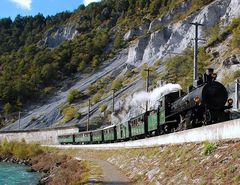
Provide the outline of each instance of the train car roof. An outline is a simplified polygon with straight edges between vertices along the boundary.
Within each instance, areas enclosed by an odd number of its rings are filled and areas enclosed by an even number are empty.
[[[83,131],[81,132],[76,133],[73,135],[82,134],[87,134],[93,132],[91,131]]]
[[[98,132],[103,130],[103,128],[100,128],[98,129],[90,131],[93,133],[94,132]]]
[[[62,137],[71,136],[74,134],[66,134],[62,135],[57,136],[59,137]]]
[[[103,130],[115,127],[117,125],[112,125],[108,126],[101,129]]]

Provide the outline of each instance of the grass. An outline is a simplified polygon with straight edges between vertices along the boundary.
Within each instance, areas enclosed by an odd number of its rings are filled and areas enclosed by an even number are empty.
[[[27,159],[31,157],[34,157],[43,153],[44,153],[44,150],[39,144],[35,143],[31,144],[27,144],[24,140],[20,142],[16,141],[9,142],[6,140],[5,140],[0,143],[0,156],[3,158],[15,157],[19,159]]]
[[[203,150],[203,154],[205,155],[209,155],[213,153],[217,148],[217,145],[215,143],[211,143],[207,141],[205,142],[204,142],[203,146],[204,146]]]

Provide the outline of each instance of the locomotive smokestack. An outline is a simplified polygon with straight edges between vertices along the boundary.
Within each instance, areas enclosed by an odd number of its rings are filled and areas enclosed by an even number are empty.
[[[194,47],[194,67],[193,86],[195,87],[197,86],[198,74],[198,42],[200,39],[198,37],[198,28],[199,26],[203,26],[204,25],[197,22],[193,23],[189,23],[195,26],[195,32]]]

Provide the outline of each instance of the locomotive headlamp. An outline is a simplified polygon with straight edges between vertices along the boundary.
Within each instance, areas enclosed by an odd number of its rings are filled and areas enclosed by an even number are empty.
[[[196,96],[194,99],[195,103],[198,104],[200,103],[200,97]]]
[[[232,105],[233,103],[233,99],[229,98],[231,99],[227,99],[229,100],[227,101],[229,105]]]

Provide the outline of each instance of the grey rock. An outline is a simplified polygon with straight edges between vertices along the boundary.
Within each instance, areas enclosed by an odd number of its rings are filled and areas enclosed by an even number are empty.
[[[147,175],[149,181],[153,181],[151,180],[159,173],[160,169],[161,168],[156,167],[156,168],[151,169],[153,170],[148,171],[146,175]]]
[[[223,66],[228,67],[229,69],[230,66],[240,64],[240,54],[236,55],[233,55],[229,58],[225,59],[223,62]]]
[[[128,58],[127,63],[128,63],[134,66],[139,66],[139,65],[142,61],[142,56],[143,58],[144,51],[148,43],[149,39],[149,37],[142,37],[144,38],[140,38],[134,45],[129,48]]]
[[[149,23],[146,23],[136,28],[134,28],[130,30],[124,35],[123,40],[125,41],[129,41],[135,38],[135,37],[144,35],[147,29],[148,29]]]
[[[40,41],[39,41],[38,45],[41,46],[45,46],[50,48],[54,48],[61,44],[63,42],[67,40],[72,40],[76,36],[79,34],[77,30],[78,24],[72,24],[65,26],[55,27],[51,29],[46,32],[44,38]]]

